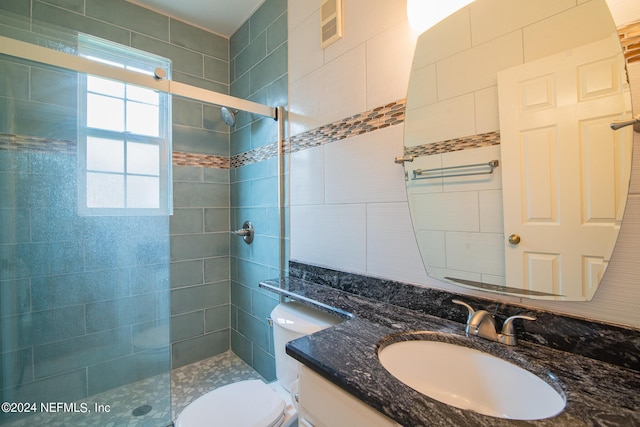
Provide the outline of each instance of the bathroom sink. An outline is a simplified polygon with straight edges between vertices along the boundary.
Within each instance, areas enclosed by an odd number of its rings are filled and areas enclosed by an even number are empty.
[[[413,340],[395,342],[381,348],[378,352],[378,358],[386,370],[408,386],[434,399],[458,408],[496,417],[521,420],[533,420],[547,418],[557,415],[564,409],[566,402],[564,394],[536,375],[505,360],[472,348],[446,342],[417,339]]]

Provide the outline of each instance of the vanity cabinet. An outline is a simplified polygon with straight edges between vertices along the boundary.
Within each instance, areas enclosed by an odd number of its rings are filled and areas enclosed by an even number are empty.
[[[299,427],[308,427],[359,426],[366,427],[401,427],[397,423],[372,408],[320,376],[302,364],[299,373]]]

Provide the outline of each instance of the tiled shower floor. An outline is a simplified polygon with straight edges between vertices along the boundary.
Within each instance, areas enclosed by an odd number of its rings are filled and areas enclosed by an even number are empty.
[[[97,426],[104,427],[166,427],[168,405],[166,391],[168,387],[169,375],[163,374],[84,399],[92,411],[94,403],[110,405],[110,413],[63,413],[42,415],[38,414],[4,424],[1,427],[25,427],[40,426],[73,427]],[[228,352],[173,370],[171,376],[171,408],[173,421],[177,417],[181,410],[198,397],[209,391],[227,384],[247,379],[265,379],[233,353]],[[132,414],[134,410],[148,404],[152,408],[148,413],[138,416]]]

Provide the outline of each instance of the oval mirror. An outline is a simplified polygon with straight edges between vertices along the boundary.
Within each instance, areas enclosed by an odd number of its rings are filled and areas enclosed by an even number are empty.
[[[605,0],[576,1],[556,0],[478,0],[423,33],[418,39],[407,97],[405,136],[405,158],[413,157],[413,162],[405,161],[406,181],[413,226],[428,275],[457,285],[523,297],[586,302],[593,297],[613,251],[626,202],[630,174],[632,143],[632,126],[613,131],[610,123],[632,118],[629,85],[617,31]]]

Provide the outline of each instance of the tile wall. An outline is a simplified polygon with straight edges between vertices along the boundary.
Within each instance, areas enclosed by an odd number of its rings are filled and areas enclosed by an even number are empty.
[[[229,130],[221,121],[218,108],[177,98],[173,100],[174,198],[174,215],[170,222],[172,360],[175,367],[229,350],[230,311],[229,252]],[[7,0],[0,3],[0,9],[73,30],[80,31],[170,58],[173,65],[172,80],[227,94],[229,93],[229,40],[176,20],[122,0],[105,2],[96,0],[46,1]],[[200,164],[183,161],[188,155],[197,158]]]
[[[634,168],[628,205],[617,247],[602,284],[592,301],[576,303],[541,302],[464,290],[430,278],[425,273],[414,237],[404,185],[403,169],[393,163],[393,158],[403,154],[403,124],[292,153],[291,158],[291,213],[291,260],[356,273],[408,282],[423,286],[521,304],[559,313],[635,327],[640,327],[640,313],[635,302],[640,298],[636,278],[639,273],[640,193],[638,189],[638,137],[636,133]],[[352,0],[344,3],[345,37],[322,51],[319,40],[319,4],[289,1],[289,26],[290,130],[292,137],[332,124],[382,105],[405,98],[416,36],[411,34],[406,19],[405,2]],[[613,13],[625,20],[616,22],[621,25],[640,19],[640,11],[627,5],[624,14]],[[629,65],[633,94],[638,94],[640,70],[637,62]],[[439,41],[433,48],[449,49],[446,41]],[[491,16],[490,22],[511,22],[506,15],[502,20]],[[634,2],[612,1],[612,6]]]
[[[169,220],[167,216],[77,216],[77,165],[76,152],[78,76],[74,73],[4,56],[0,62],[2,78],[0,93],[0,223],[0,365],[0,395],[3,401],[24,402],[74,401],[154,375],[163,374],[166,381],[171,366],[168,340],[169,304]],[[156,337],[157,352],[150,354],[137,345],[142,337],[153,331],[161,331]],[[1,424],[16,414],[2,413],[0,417]],[[2,27],[10,34],[17,29]],[[167,387],[166,406],[170,405]]]
[[[237,125],[231,130],[220,120],[219,109],[188,100],[173,99],[173,146],[174,214],[171,220],[171,321],[172,366],[177,367],[226,351],[232,342],[235,351],[268,378],[274,377],[273,351],[266,316],[277,302],[272,295],[257,290],[258,280],[278,275],[277,163],[274,157],[277,130],[275,121],[243,113],[237,115]],[[44,1],[8,0],[0,5],[1,9],[100,37],[168,57],[173,61],[173,80],[274,106],[287,104],[287,3],[281,0],[267,0],[230,40],[121,0],[107,3],[98,0]],[[229,230],[241,227],[243,220],[251,220],[256,228],[256,239],[251,247],[245,246],[241,239],[230,239]]]
[[[275,363],[271,330],[267,321],[267,316],[279,301],[277,296],[258,287],[258,282],[266,277],[279,277],[279,240],[278,189],[277,138],[277,123],[273,119],[254,116],[242,112],[237,115],[237,122],[231,133],[231,226],[234,230],[242,228],[243,221],[251,221],[255,229],[255,240],[248,246],[240,237],[231,237],[231,345],[234,352],[269,380],[275,379]],[[230,43],[231,95],[271,106],[286,105],[288,84],[287,69],[287,0],[267,0],[231,38]]]

